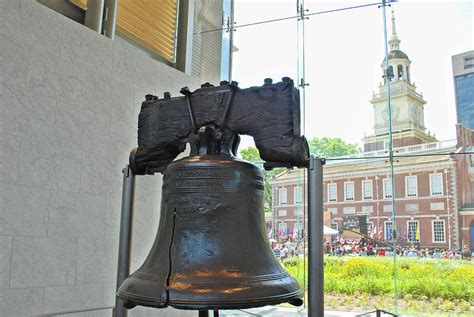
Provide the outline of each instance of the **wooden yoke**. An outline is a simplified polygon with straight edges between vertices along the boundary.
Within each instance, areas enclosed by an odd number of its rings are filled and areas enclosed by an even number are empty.
[[[164,100],[148,94],[142,105],[138,125],[138,147],[132,150],[130,157],[130,166],[135,174],[151,174],[162,171],[184,150],[186,145],[197,133],[200,128],[211,126],[218,130],[218,138],[230,140],[239,135],[248,135],[252,136],[263,160],[267,162],[267,166],[304,167],[308,160],[309,154],[307,141],[300,133],[300,111],[299,92],[290,78],[284,77],[280,83],[272,84],[272,79],[266,79],[263,86],[239,89],[236,82],[221,82],[220,86],[205,85],[191,93],[186,87],[181,90],[184,96],[172,98],[166,92]],[[237,140],[231,154],[236,154]]]

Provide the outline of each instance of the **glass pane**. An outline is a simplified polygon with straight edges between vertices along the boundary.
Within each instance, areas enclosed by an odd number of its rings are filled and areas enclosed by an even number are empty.
[[[323,192],[325,226],[338,230],[338,234],[325,236],[325,309],[351,311],[372,311],[379,307],[395,313],[411,314],[428,313],[439,315],[452,311],[467,312],[473,305],[468,288],[474,281],[465,275],[455,282],[448,277],[459,274],[456,269],[472,271],[474,267],[471,263],[458,261],[463,247],[470,256],[474,224],[459,211],[474,206],[474,182],[463,177],[474,174],[469,153],[474,147],[472,133],[455,125],[454,88],[464,121],[469,109],[470,87],[469,74],[453,75],[453,69],[468,73],[472,64],[469,53],[472,48],[472,3],[436,3],[428,7],[421,3],[394,3],[385,8],[386,18],[378,3],[368,4],[341,2],[305,1],[305,23],[294,21],[288,28],[296,28],[291,42],[282,22],[255,25],[251,32],[243,33],[245,28],[238,29],[237,36],[242,36],[234,62],[234,79],[254,84],[261,84],[259,77],[276,77],[290,75],[300,87],[300,93],[306,101],[303,113],[304,131],[313,153],[326,158]],[[299,228],[292,218],[302,214],[297,205],[298,186],[302,187],[307,197],[303,171],[291,170],[272,177],[274,203],[279,191],[287,188],[286,205],[275,205],[272,215],[277,238],[283,237]],[[306,241],[303,233],[302,250],[296,260],[283,262],[285,268],[303,284],[307,283]],[[279,10],[268,5],[263,15],[254,11],[248,15],[261,22],[264,15],[274,18]],[[433,21],[450,21],[454,23],[416,23],[418,16],[428,16]],[[456,206],[456,195],[462,195],[462,206]],[[307,212],[305,208],[302,219],[304,230]],[[452,55],[468,51],[454,59],[450,62]],[[281,17],[291,16],[289,9]],[[267,41],[277,35],[280,39]]]

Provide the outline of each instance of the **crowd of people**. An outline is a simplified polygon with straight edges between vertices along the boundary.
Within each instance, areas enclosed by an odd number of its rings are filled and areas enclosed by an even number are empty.
[[[437,248],[422,248],[418,245],[414,243],[408,246],[397,245],[394,252],[393,246],[389,243],[365,238],[349,238],[345,239],[341,237],[330,241],[324,241],[324,252],[329,255],[340,256],[346,255],[355,256],[393,256],[395,251],[397,256],[409,257],[432,258],[455,259],[462,259],[471,260],[472,254],[470,249],[465,244],[462,250],[449,250]],[[270,239],[271,247],[276,258],[282,260],[289,257],[296,256],[307,253],[307,246],[303,242],[292,238],[291,235],[286,237],[280,237],[278,241],[274,239]]]
[[[299,242],[295,240],[290,236],[285,238],[280,238],[279,241],[274,239],[270,239],[271,248],[274,254],[277,259],[282,260],[289,257],[297,256],[304,253],[304,245],[302,241]]]

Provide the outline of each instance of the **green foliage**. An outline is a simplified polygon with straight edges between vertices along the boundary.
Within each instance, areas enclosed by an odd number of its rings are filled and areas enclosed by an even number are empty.
[[[297,257],[291,257],[283,260],[282,262],[285,267],[294,267],[298,265],[298,261],[299,262]]]
[[[423,301],[431,300],[432,305],[447,310],[453,309],[451,302],[458,301],[463,304],[464,311],[474,299],[474,263],[460,260],[401,258],[397,258],[397,286],[398,296],[408,301],[415,299]],[[393,296],[393,257],[339,257],[325,256],[325,292],[338,294],[353,295],[358,293],[371,295],[380,295]],[[306,268],[302,259],[298,262],[287,260],[283,262],[285,269],[303,285],[308,275],[303,273]]]
[[[327,158],[355,154],[359,153],[360,151],[356,144],[347,143],[340,138],[335,138],[324,137],[320,138],[313,138],[308,141],[309,145],[310,152],[315,155]]]

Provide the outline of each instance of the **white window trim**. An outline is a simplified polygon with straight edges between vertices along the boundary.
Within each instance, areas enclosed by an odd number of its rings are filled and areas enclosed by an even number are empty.
[[[444,192],[443,179],[443,174],[441,173],[432,173],[434,174],[429,174],[429,180],[430,192],[430,196],[443,196]],[[441,176],[441,194],[433,194],[432,181],[432,176],[437,176],[437,175]]]
[[[409,176],[405,176],[405,197],[408,198],[414,197],[418,197],[418,193],[417,176],[415,175],[411,175]],[[415,179],[415,190],[416,190],[414,195],[408,195],[408,179]]]
[[[355,185],[353,181],[349,181],[351,182],[344,182],[344,201],[355,201]],[[346,185],[348,184],[352,184],[352,192],[353,196],[352,199],[348,199],[347,196]]]
[[[392,186],[391,181],[391,179],[389,178],[385,178],[382,180],[383,194],[383,199],[392,199],[394,192],[393,187],[391,191],[392,197],[387,197],[387,190],[385,184],[386,184],[386,180],[390,180],[389,181]]]
[[[388,241],[392,241],[393,237],[393,222],[391,221],[384,221],[383,225],[384,227],[383,232],[384,240]],[[391,223],[392,227],[392,234],[389,238],[388,240],[387,238],[387,223]]]
[[[362,180],[362,185],[361,183],[362,189],[362,200],[373,200],[373,184],[372,180]],[[366,183],[370,183],[371,191],[371,198],[365,198],[365,188],[364,184]]]
[[[285,209],[282,209],[278,210],[278,217],[288,217],[288,211]],[[284,213],[284,215],[280,214],[283,213]]]
[[[408,220],[406,223],[406,228],[407,242],[421,242],[421,232],[420,227],[419,220]],[[419,235],[419,239],[417,240],[409,240],[409,223],[417,223],[417,226]],[[415,233],[415,239],[416,237],[416,231]]]
[[[298,186],[294,187],[294,202],[295,206],[297,204],[302,204],[303,198],[302,192],[302,188],[301,186]],[[297,199],[297,193],[298,189],[300,190],[301,194],[300,199],[301,197],[301,201],[298,202]]]
[[[278,202],[280,206],[286,206],[288,201],[287,190],[287,188],[280,188],[278,191]],[[285,192],[286,193],[285,202],[282,202],[282,192]]]
[[[439,220],[433,219],[435,220],[431,220],[432,236],[432,243],[446,243],[446,224],[445,220]],[[443,241],[435,241],[434,223],[436,222],[442,222],[443,224],[443,234],[444,232],[443,239],[444,237]]]
[[[327,197],[328,203],[335,202],[337,202],[337,183],[330,183],[328,184],[327,185],[327,190],[328,192]],[[330,190],[329,188],[330,186],[334,186],[335,188],[335,200],[330,200]]]

